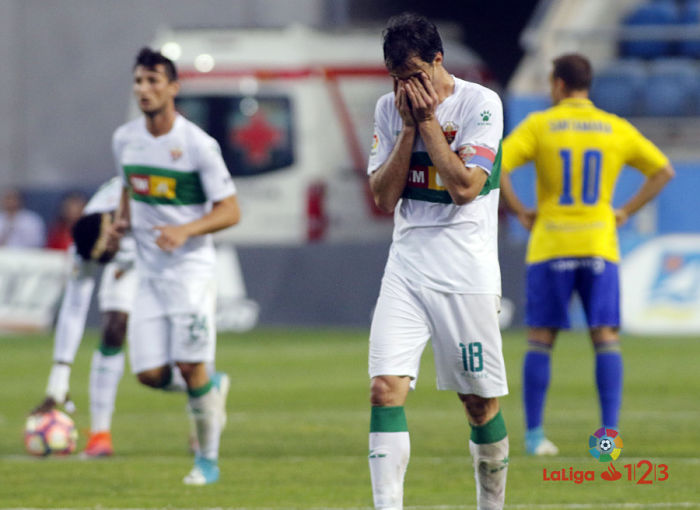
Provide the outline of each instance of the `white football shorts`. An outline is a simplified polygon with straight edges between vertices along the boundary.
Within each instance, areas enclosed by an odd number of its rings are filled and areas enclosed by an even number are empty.
[[[419,374],[420,359],[428,340],[432,338],[438,389],[455,391],[461,394],[473,394],[486,398],[498,397],[508,394],[507,383],[498,318],[500,299],[498,295],[480,294],[450,294],[426,288],[412,288],[404,278],[388,271],[383,277],[379,296],[371,325],[369,355],[369,377],[384,375],[410,376],[412,389]]]
[[[98,293],[99,312],[116,311],[127,313],[131,312],[136,291],[137,281],[137,276],[134,268],[123,269],[120,265],[110,262],[104,266]]]
[[[198,362],[213,363],[215,358],[216,337],[215,322],[216,288],[214,279],[209,276],[196,275],[191,277],[183,276],[179,281],[164,279],[143,277],[138,280],[137,293],[128,326],[129,352],[131,369],[135,373],[171,364],[175,362]]]

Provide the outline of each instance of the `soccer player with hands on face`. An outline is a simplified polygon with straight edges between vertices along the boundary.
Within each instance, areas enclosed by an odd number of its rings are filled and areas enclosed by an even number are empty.
[[[405,14],[391,18],[384,32],[384,55],[386,66],[394,82],[394,91],[379,98],[375,111],[374,137],[368,165],[369,182],[377,206],[387,212],[394,212],[394,235],[371,325],[369,355],[371,416],[369,440],[369,462],[375,508],[403,509],[403,482],[410,455],[410,441],[404,404],[410,391],[416,384],[422,352],[431,338],[434,349],[438,389],[455,391],[463,405],[471,430],[469,447],[473,460],[479,509],[503,509],[508,459],[508,438],[497,398],[508,393],[498,320],[501,293],[497,241],[502,106],[497,94],[485,87],[456,78],[443,67],[443,46],[435,25],[419,15]]]

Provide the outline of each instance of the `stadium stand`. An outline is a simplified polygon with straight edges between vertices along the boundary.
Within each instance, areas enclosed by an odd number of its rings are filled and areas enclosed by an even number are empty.
[[[595,104],[608,111],[623,116],[676,117],[686,117],[700,114],[700,88],[698,84],[700,73],[697,62],[693,59],[669,57],[655,60],[647,63],[639,59],[630,59],[614,60],[597,72],[591,92],[591,97]]]
[[[669,58],[652,61],[649,66],[648,77],[643,85],[642,104],[641,112],[648,116],[658,117],[689,116],[696,114],[696,95],[697,85],[700,74],[693,60],[681,58]]]
[[[666,25],[672,25],[679,22],[679,10],[677,4],[672,0],[654,0],[638,6],[622,19],[621,24],[623,28],[646,27],[653,29]],[[657,58],[673,54],[673,41],[664,37],[657,38],[647,37],[639,39],[624,40],[620,42],[620,55],[624,58]]]
[[[680,12],[679,19],[679,23],[687,27],[696,27],[700,26],[700,0],[694,0],[692,1],[688,1]],[[690,37],[690,38],[680,41],[678,52],[680,56],[691,58],[700,58],[700,38]]]
[[[647,78],[647,71],[645,62],[635,59],[613,61],[613,62],[597,72],[591,90],[591,97],[594,103],[601,108],[621,116],[636,116],[642,111],[644,89]]]
[[[618,115],[652,119],[655,123],[662,117],[674,118],[685,123],[686,133],[697,134],[697,118],[700,114],[700,0],[623,0],[613,3],[596,0],[582,3],[560,0],[550,3],[547,11],[539,14],[534,25],[525,32],[522,42],[529,52],[508,88],[532,95],[533,89],[546,90],[546,72],[552,57],[569,49],[585,53],[593,62],[596,76],[591,93],[592,100],[599,106]],[[677,124],[671,128],[656,124],[651,126],[653,131],[659,133],[658,143],[668,142],[672,145],[687,137]],[[507,127],[512,127],[515,120],[507,119]]]

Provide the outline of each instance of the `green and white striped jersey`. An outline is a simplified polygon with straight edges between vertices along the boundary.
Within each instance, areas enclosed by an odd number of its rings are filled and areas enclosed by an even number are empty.
[[[113,151],[119,176],[130,195],[131,228],[137,244],[137,266],[144,275],[165,278],[181,279],[182,275],[203,272],[209,274],[214,272],[215,256],[211,235],[192,237],[183,246],[171,253],[162,250],[154,243],[158,236],[155,226],[184,224],[200,218],[210,211],[212,204],[236,193],[236,188],[223,160],[218,143],[192,122],[178,115],[170,132],[156,138],[147,131],[144,116],[120,126],[113,135]]]
[[[503,129],[502,104],[497,94],[488,88],[454,77],[454,92],[437,106],[436,116],[450,147],[462,160],[466,167],[481,167],[489,176],[480,195],[467,205],[456,205],[441,181],[439,171],[432,162],[422,139],[417,135],[400,204],[395,208],[393,240],[386,271],[394,271],[418,285],[449,293],[478,294],[501,294],[501,286],[497,242],[500,165],[500,145]],[[401,117],[395,106],[393,92],[381,97],[376,104],[374,134],[368,165],[368,175],[380,168],[391,154],[403,125]]]

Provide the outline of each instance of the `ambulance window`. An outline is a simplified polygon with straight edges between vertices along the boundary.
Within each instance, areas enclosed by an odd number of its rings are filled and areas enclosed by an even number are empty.
[[[223,157],[231,174],[235,176],[247,176],[259,174],[290,166],[294,162],[292,113],[290,98],[283,96],[182,96],[177,98],[177,108],[186,117],[198,125],[217,140],[221,146]]]

